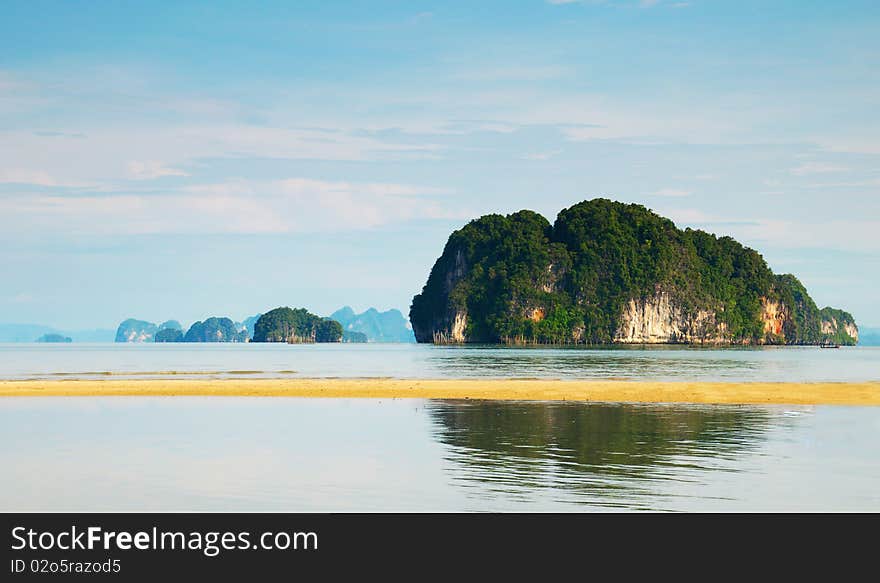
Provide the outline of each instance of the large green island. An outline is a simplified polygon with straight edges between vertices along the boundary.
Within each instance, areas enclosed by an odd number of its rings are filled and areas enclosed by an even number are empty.
[[[527,209],[507,216],[492,214],[477,219],[451,234],[421,293],[413,298],[409,316],[418,342],[451,343],[560,344],[744,344],[852,345],[858,342],[858,329],[850,313],[828,307],[819,309],[795,275],[775,275],[760,254],[729,237],[719,237],[701,230],[679,229],[670,221],[639,205],[594,198],[561,211],[553,225],[542,216]]]

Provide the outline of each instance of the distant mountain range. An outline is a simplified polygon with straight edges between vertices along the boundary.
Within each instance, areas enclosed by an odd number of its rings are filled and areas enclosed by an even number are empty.
[[[859,345],[866,346],[880,346],[880,328],[869,328],[865,327],[859,329]]]
[[[399,310],[395,309],[380,312],[373,307],[357,315],[351,307],[345,306],[328,316],[342,324],[344,332],[364,334],[368,342],[415,342],[415,337],[407,320]]]

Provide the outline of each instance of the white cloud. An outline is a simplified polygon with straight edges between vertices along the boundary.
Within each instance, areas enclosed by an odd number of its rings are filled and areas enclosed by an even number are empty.
[[[132,161],[128,163],[128,169],[131,176],[136,180],[150,180],[167,176],[189,176],[189,174],[181,170],[169,167],[160,162],[154,161]]]
[[[46,172],[39,170],[34,170],[23,168],[13,168],[11,169],[0,169],[0,183],[11,184],[22,184],[49,187],[67,187],[76,188],[93,186],[93,183],[57,179]]]
[[[861,252],[880,251],[880,239],[875,235],[880,229],[880,221],[876,220],[840,219],[816,223],[763,219],[750,224],[746,224],[735,229],[734,233],[744,239],[772,245],[781,248],[810,248],[819,247]]]
[[[761,217],[757,218],[747,218],[715,215],[695,208],[675,209],[658,210],[658,214],[671,218],[679,228],[687,226],[704,229],[717,235],[730,235],[747,246],[764,250],[771,247],[782,249],[814,248],[818,247],[863,253],[880,251],[880,238],[875,236],[880,229],[880,221],[869,219],[837,219],[820,222],[800,221]]]
[[[714,223],[723,222],[722,218],[708,214],[701,210],[693,208],[686,208],[682,209],[677,209],[657,210],[656,212],[662,216],[670,218],[679,228],[683,225],[688,226],[705,225]]]
[[[553,151],[541,152],[527,153],[520,156],[520,158],[526,160],[543,161],[548,160],[562,153],[563,151],[562,149],[558,149]]]
[[[312,128],[278,128],[240,124],[217,124],[204,126],[117,128],[91,130],[80,140],[62,140],[52,135],[38,134],[31,131],[0,131],[0,164],[10,169],[0,171],[0,182],[22,182],[52,186],[108,184],[114,181],[136,179],[144,180],[164,176],[184,176],[179,168],[205,158],[260,158],[353,161],[424,158],[434,156],[439,147],[427,144],[411,144],[395,143],[360,135],[353,131]],[[39,168],[34,168],[35,161],[39,161]]]
[[[662,188],[650,194],[655,196],[666,197],[686,197],[691,195],[693,191],[675,188]]]
[[[816,174],[836,172],[841,172],[850,170],[846,167],[819,162],[806,162],[794,168],[790,169],[790,173],[797,176],[802,176]]]
[[[105,234],[146,234],[169,233],[201,234],[216,233],[287,233],[347,231],[373,228],[386,224],[415,219],[468,218],[473,213],[446,207],[441,200],[448,190],[395,183],[357,183],[296,178],[282,180],[262,182],[238,181],[187,186],[159,194],[122,193],[106,196],[90,194],[40,195],[17,194],[0,198],[0,228],[6,232],[39,232]]]

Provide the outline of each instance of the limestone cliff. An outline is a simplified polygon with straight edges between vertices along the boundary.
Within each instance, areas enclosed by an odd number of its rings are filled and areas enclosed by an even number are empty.
[[[619,320],[614,342],[628,344],[653,344],[676,343],[720,344],[728,341],[726,334],[726,324],[717,322],[714,311],[702,309],[688,313],[672,300],[669,293],[658,291],[655,295],[637,300],[632,299],[625,305]]]
[[[823,337],[823,341],[840,344],[856,344],[859,340],[859,333],[857,325],[851,315],[845,312],[826,307],[820,311],[821,321],[820,326]]]
[[[763,337],[758,338],[758,343],[764,344],[768,343],[777,344],[785,342],[785,334],[786,324],[791,318],[790,310],[783,302],[765,297],[761,297],[761,320],[763,332]]]
[[[448,299],[458,283],[464,279],[467,273],[467,262],[462,249],[455,249],[452,253],[452,259],[448,266],[437,274],[442,280],[441,295],[447,298],[444,309],[435,311],[428,319],[412,319],[413,332],[418,343],[431,342],[436,344],[463,343],[470,341],[466,335],[467,313],[465,308],[457,305]]]

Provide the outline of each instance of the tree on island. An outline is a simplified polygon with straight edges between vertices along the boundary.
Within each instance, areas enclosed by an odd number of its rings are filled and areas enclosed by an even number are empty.
[[[254,342],[285,342],[289,343],[340,342],[343,335],[342,325],[334,320],[326,319],[311,313],[302,308],[292,309],[288,307],[280,307],[263,314],[254,325]]]

